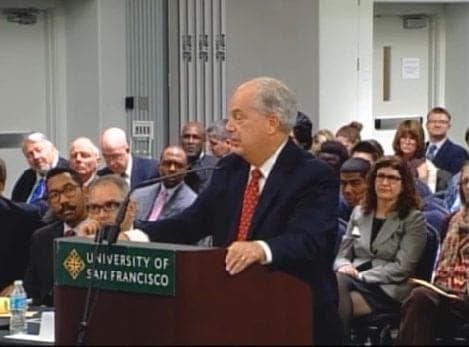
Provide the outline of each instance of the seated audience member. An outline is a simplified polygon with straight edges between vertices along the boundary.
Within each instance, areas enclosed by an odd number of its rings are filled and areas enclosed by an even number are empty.
[[[320,150],[321,144],[326,141],[329,140],[334,140],[335,138],[333,134],[330,130],[326,129],[320,129],[313,135],[312,139],[312,143],[311,150],[313,154],[317,154]]]
[[[401,302],[413,288],[405,281],[413,275],[426,243],[426,229],[423,215],[419,210],[419,199],[415,191],[414,179],[407,165],[396,156],[385,156],[375,163],[367,177],[367,189],[363,202],[354,209],[348,224],[346,233],[341,243],[334,265],[337,275],[339,290],[339,311],[345,331],[345,337],[349,336],[350,323],[353,317],[399,309]]]
[[[350,154],[352,147],[356,144],[361,141],[361,136],[360,134],[363,127],[362,123],[355,121],[353,121],[341,127],[337,131],[335,135],[335,139],[344,145]]]
[[[176,175],[178,176],[169,177],[158,183],[148,186],[137,188],[132,194],[130,198],[136,202],[136,219],[146,221],[153,221],[170,217],[179,213],[192,204],[197,196],[184,181],[185,173],[187,169],[187,158],[183,149],[178,146],[169,146],[164,149],[160,158],[159,173],[160,177],[171,175]]]
[[[366,160],[373,164],[384,155],[383,150],[381,146],[378,141],[372,140],[362,140],[354,145],[351,150],[350,156],[354,158],[361,158]]]
[[[4,296],[9,294],[9,287],[15,280],[23,278],[27,264],[30,236],[34,231],[43,225],[41,221],[42,211],[39,205],[23,203],[16,203],[2,196],[2,193],[6,182],[7,172],[5,163],[0,157],[0,220],[2,224],[0,228],[1,237],[0,248],[0,295]]]
[[[58,151],[53,144],[44,134],[37,132],[28,135],[24,140],[22,146],[22,150],[30,168],[24,171],[13,187],[12,196],[12,200],[18,202],[25,202],[30,203],[38,201],[44,197],[45,189],[45,176],[49,170],[56,167],[61,168],[68,167],[68,163],[64,158],[60,157]]]
[[[419,121],[413,120],[403,120],[398,126],[393,141],[393,147],[395,154],[403,159],[409,166],[414,177],[427,184],[432,193],[446,190],[451,173],[437,168],[431,161],[425,158],[425,152],[424,131],[422,126]]]
[[[180,139],[181,145],[186,153],[188,160],[188,169],[197,169],[205,167],[211,167],[215,166],[218,160],[216,157],[205,154],[204,149],[206,138],[205,130],[202,123],[198,122],[188,122],[183,126]],[[185,181],[193,191],[199,194],[208,186],[213,170],[203,170],[189,173],[185,176]]]
[[[469,160],[469,155],[465,148],[452,142],[448,137],[448,131],[451,126],[451,115],[444,107],[435,107],[428,112],[427,116],[426,127],[429,139],[429,141],[426,146],[426,155],[427,159],[431,160],[436,167],[449,172],[453,175],[457,174],[465,161]]]
[[[298,110],[295,124],[291,133],[292,139],[299,147],[309,151],[311,150],[312,140],[312,129],[313,125],[311,121],[306,114]]]
[[[206,131],[208,139],[209,148],[212,154],[217,158],[221,158],[230,153],[231,149],[231,145],[228,130],[227,132],[226,127],[227,119],[220,119],[210,126],[208,127]]]
[[[115,223],[118,212],[126,198],[129,191],[128,185],[125,179],[119,175],[111,174],[97,178],[90,183],[86,199],[86,208],[88,215],[87,219],[79,226],[79,235],[92,236],[96,234],[103,226]],[[150,240],[147,235],[138,229],[133,229],[133,222],[135,218],[136,208],[135,203],[131,201],[127,206],[124,218],[120,227],[120,234],[121,239],[132,239],[132,241],[146,242]]]
[[[53,306],[53,300],[52,291],[53,287],[54,255],[53,249],[54,239],[61,237],[76,235],[80,224],[85,220],[86,214],[84,196],[81,180],[77,173],[71,169],[57,168],[49,171],[46,177],[46,194],[49,207],[56,219],[54,222],[39,229],[34,232],[31,239],[30,255],[25,277],[24,284],[27,295],[33,299],[33,305],[40,305]]]
[[[360,158],[350,158],[340,167],[340,178],[341,196],[339,206],[339,217],[348,222],[353,209],[358,205],[363,198],[366,190],[366,178],[371,166],[367,160]]]
[[[460,196],[462,204],[461,209],[451,217],[446,234],[439,255],[433,281],[435,285],[451,296],[447,297],[425,286],[419,286],[414,288],[401,307],[401,320],[398,337],[398,344],[407,345],[430,345],[435,343],[436,332],[444,331],[451,334],[451,329],[462,323],[469,323],[469,208],[469,162],[465,162],[461,170],[460,181]]]
[[[69,148],[69,157],[70,167],[78,173],[82,182],[84,187],[88,186],[92,180],[96,177],[96,173],[100,158],[99,154],[99,150],[89,138],[83,137],[79,137],[72,141]]]
[[[318,158],[324,161],[332,167],[337,174],[338,174],[342,165],[348,158],[348,154],[347,150],[344,145],[337,141],[333,140],[327,141],[321,144],[321,148],[317,155]]]
[[[131,188],[148,179],[154,178],[157,171],[157,161],[137,156],[130,153],[130,149],[125,132],[122,129],[113,127],[103,131],[100,138],[100,145],[102,155],[106,164],[105,168],[99,170],[97,174],[100,176],[113,173],[124,177]]]

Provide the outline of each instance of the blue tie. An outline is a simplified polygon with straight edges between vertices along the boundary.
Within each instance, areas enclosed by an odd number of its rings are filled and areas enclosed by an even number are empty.
[[[434,159],[436,152],[437,146],[435,144],[431,144],[429,147],[427,154],[427,159],[432,160]]]
[[[39,200],[43,197],[45,190],[45,181],[44,177],[41,177],[36,184],[32,193],[29,200],[29,203],[32,203]]]

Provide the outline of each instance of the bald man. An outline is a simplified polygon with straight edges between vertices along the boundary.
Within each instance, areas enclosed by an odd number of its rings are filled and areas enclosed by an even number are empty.
[[[197,195],[184,181],[187,168],[187,157],[185,152],[180,146],[169,146],[164,149],[160,157],[159,176],[176,175],[177,176],[165,179],[160,183],[136,189],[131,196],[132,200],[136,201],[136,220],[151,221],[167,218],[178,214],[193,203]]]
[[[28,135],[24,140],[22,146],[23,153],[29,165],[29,169],[25,170],[16,182],[12,192],[12,200],[18,202],[25,202],[32,203],[43,199],[45,192],[45,176],[49,170],[56,167],[60,168],[64,168],[68,167],[68,162],[65,158],[60,157],[58,151],[52,142],[43,134],[38,132],[35,132]]]
[[[100,138],[100,146],[102,155],[106,164],[106,167],[98,171],[98,176],[102,176],[108,174],[117,174],[125,178],[130,187],[133,188],[141,182],[151,178],[157,177],[157,171],[158,161],[133,155],[131,155],[130,150],[125,131],[114,126],[103,131]]]
[[[83,186],[87,187],[90,183],[96,176],[97,167],[100,159],[99,149],[97,147],[89,138],[85,137],[78,137],[70,143],[69,152],[69,157],[70,167],[78,173],[82,182]]]

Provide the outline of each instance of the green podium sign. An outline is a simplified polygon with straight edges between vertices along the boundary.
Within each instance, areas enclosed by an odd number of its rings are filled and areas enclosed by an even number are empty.
[[[175,251],[166,249],[157,249],[146,247],[144,243],[122,243],[111,245],[97,245],[86,239],[74,238],[68,240],[60,239],[60,242],[55,241],[55,284],[79,287],[90,287],[111,290],[175,296]]]

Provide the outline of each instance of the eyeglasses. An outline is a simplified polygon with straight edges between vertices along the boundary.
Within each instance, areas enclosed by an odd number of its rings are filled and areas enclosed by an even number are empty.
[[[103,204],[87,204],[86,207],[89,213],[95,214],[99,214],[102,209],[106,212],[113,212],[119,208],[122,204],[122,202],[116,201],[108,201]]]
[[[449,123],[449,121],[447,120],[430,120],[428,121],[427,122],[427,123],[432,124],[438,124],[445,125]]]
[[[376,176],[376,180],[378,180],[382,182],[386,179],[391,183],[396,183],[402,180],[403,179],[399,176],[395,175],[389,175],[381,173],[378,173]]]
[[[76,196],[78,186],[76,185],[70,184],[66,184],[62,190],[52,190],[48,192],[47,196],[47,200],[52,203],[58,203],[62,194],[68,198],[72,198]]]

